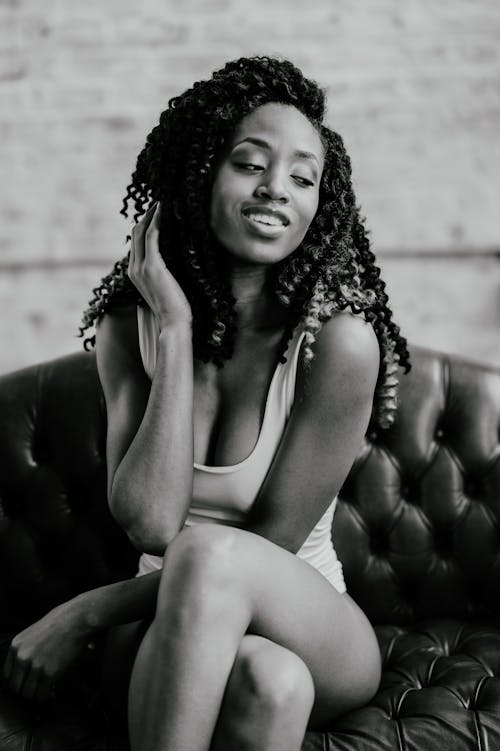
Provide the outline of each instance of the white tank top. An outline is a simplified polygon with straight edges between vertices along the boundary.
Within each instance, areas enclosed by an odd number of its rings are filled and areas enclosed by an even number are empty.
[[[239,527],[244,527],[247,515],[255,500],[268,471],[279,444],[293,404],[298,357],[304,333],[297,329],[286,350],[287,362],[278,364],[272,378],[267,397],[263,421],[256,445],[248,457],[235,465],[223,466],[211,466],[194,463],[193,484],[193,495],[185,526],[201,523],[216,523]],[[296,554],[322,573],[341,594],[346,591],[341,564],[333,547],[331,536],[332,523],[338,497],[336,496]],[[150,309],[137,306],[138,333],[141,356],[146,373],[152,380],[156,363],[159,326]],[[163,561],[162,557],[144,553],[139,560],[138,576],[160,569]]]

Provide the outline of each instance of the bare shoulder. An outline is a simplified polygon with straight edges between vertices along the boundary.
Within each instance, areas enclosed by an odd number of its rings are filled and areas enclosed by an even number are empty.
[[[339,358],[339,356],[348,360],[352,360],[355,365],[363,365],[369,368],[376,367],[378,370],[380,354],[378,339],[372,325],[363,316],[353,314],[347,311],[342,311],[333,315],[323,326],[318,336],[316,349],[318,356]]]
[[[298,550],[340,490],[360,450],[370,419],[379,366],[379,351],[378,340],[374,330],[361,316],[342,311],[336,314],[323,325],[311,347],[314,357],[310,363],[304,363],[303,352],[305,340],[301,345],[297,370],[296,388],[291,411],[284,435],[256,503],[256,510],[251,531],[264,529],[269,537],[291,550]]]
[[[316,393],[319,398],[334,396],[337,402],[339,396],[349,397],[348,401],[358,398],[364,401],[371,401],[379,372],[380,360],[380,351],[378,339],[372,325],[361,315],[355,315],[348,311],[340,311],[332,316],[323,326],[312,349],[315,356],[309,368],[302,363],[298,370],[298,388],[302,387],[305,392]]]

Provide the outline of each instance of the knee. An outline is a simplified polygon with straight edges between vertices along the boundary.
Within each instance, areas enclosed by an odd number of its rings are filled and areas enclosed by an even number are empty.
[[[164,579],[174,578],[184,580],[193,579],[202,579],[205,584],[214,578],[217,584],[226,583],[235,575],[237,560],[237,544],[235,538],[235,532],[232,528],[219,525],[201,524],[196,526],[184,528],[169,545],[164,560],[163,575]]]
[[[215,610],[221,615],[224,609],[238,606],[240,591],[240,582],[238,578],[238,565],[237,544],[233,529],[217,525],[196,525],[182,530],[170,544],[165,555],[158,597],[157,616],[165,610],[171,617],[174,612],[180,619],[184,618],[188,620],[210,608],[211,615],[215,617]]]
[[[310,713],[314,702],[315,693],[313,680],[310,672],[303,660],[295,653],[280,646],[267,644],[264,648],[244,648],[238,653],[235,663],[233,681],[233,690],[237,697],[237,704],[243,714],[254,711],[272,717],[283,714]]]

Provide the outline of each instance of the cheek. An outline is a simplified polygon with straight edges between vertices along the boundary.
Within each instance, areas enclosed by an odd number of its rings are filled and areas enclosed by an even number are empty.
[[[316,215],[319,206],[319,202],[320,196],[319,191],[318,189],[315,193],[312,203],[309,223],[311,223]]]
[[[212,187],[212,206],[217,207],[217,211],[220,213],[227,201],[228,195],[230,195],[232,189],[230,175],[224,164],[216,172]]]
[[[217,200],[215,196],[213,196],[211,201],[210,210],[210,226],[213,231],[215,231],[218,224],[220,220],[219,217],[219,208]]]
[[[224,203],[221,197],[221,188],[217,179],[213,184],[210,211],[210,219],[211,227],[214,231],[222,220],[223,214]]]
[[[234,222],[229,200],[230,196],[226,195],[225,191],[221,190],[218,186],[214,185],[210,210],[210,226],[212,231],[218,240],[223,243],[227,235],[231,232]]]
[[[304,211],[302,213],[302,220],[301,224],[303,235],[304,237],[307,232],[316,215],[318,209],[319,203],[319,194],[316,194],[311,200],[307,207],[304,207]]]

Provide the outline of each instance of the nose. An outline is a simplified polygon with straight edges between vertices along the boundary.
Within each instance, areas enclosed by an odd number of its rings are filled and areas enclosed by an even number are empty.
[[[262,179],[255,190],[255,194],[258,198],[285,203],[289,203],[289,194],[285,183],[285,179],[279,170],[274,170],[263,174]]]

